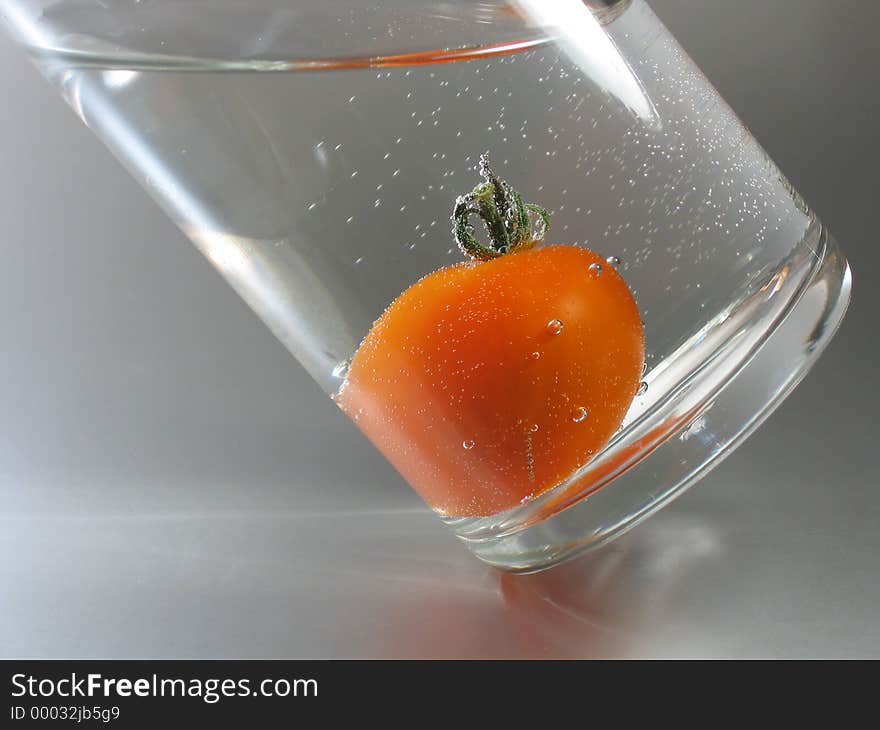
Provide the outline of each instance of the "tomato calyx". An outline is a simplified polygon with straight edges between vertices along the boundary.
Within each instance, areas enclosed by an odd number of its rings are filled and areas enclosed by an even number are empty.
[[[537,205],[523,202],[522,197],[505,181],[499,178],[490,167],[488,156],[485,152],[480,157],[478,171],[485,181],[480,183],[468,194],[459,196],[456,200],[452,216],[454,236],[461,251],[467,256],[478,261],[487,261],[508,254],[530,249],[542,240],[550,225],[550,216],[547,210]],[[472,215],[479,216],[485,225],[489,240],[488,244],[481,243],[476,237],[474,226],[469,222]]]

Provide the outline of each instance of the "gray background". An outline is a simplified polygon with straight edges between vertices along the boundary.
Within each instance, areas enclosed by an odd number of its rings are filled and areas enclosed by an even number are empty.
[[[471,558],[67,108],[7,38],[0,37],[0,335],[0,655],[22,657],[199,656],[304,657],[880,656],[880,499],[876,456],[878,264],[876,234],[880,49],[876,41],[880,5],[864,0],[829,3],[825,0],[653,0],[652,5],[843,244],[855,269],[855,299],[838,337],[806,380],[760,432],[687,495],[612,546],[551,571],[527,577],[502,576]]]

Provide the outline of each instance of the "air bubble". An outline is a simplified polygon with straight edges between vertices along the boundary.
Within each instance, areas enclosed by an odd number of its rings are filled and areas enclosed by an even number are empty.
[[[638,388],[636,395],[640,396],[645,394],[648,389],[648,385],[646,381],[641,381]]]
[[[591,263],[588,268],[588,273],[589,277],[595,279],[601,276],[603,269],[601,264],[597,263]]]
[[[538,351],[534,351],[531,355],[532,358],[538,360],[536,359],[540,359],[541,355],[542,354]]]
[[[474,448],[475,444],[474,440],[470,439],[469,439],[462,442],[462,447],[466,450],[470,450]]]
[[[618,256],[607,256],[606,261],[611,266],[617,267],[621,265],[621,260]]]
[[[535,423],[530,426],[529,431],[533,433],[536,433],[539,429],[539,425]]]
[[[547,324],[546,328],[548,333],[553,336],[558,335],[562,332],[564,326],[561,320],[557,319],[551,319]]]
[[[581,406],[572,411],[571,416],[571,420],[576,423],[580,423],[586,419],[588,415],[588,411],[585,407]]]

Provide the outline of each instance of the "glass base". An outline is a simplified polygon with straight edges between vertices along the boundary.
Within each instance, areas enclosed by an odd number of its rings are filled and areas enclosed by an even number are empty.
[[[479,559],[499,568],[521,573],[541,570],[616,538],[671,501],[717,465],[773,412],[804,376],[830,340],[843,317],[850,298],[851,272],[835,241],[818,221],[814,221],[804,238],[782,265],[751,287],[735,305],[722,312],[647,375],[652,400],[634,404],[621,432],[597,457],[563,483],[538,498],[512,510],[488,517],[448,519],[446,523]]]

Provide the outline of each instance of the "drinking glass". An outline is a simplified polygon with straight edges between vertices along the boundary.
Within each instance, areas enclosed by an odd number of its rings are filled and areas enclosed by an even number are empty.
[[[83,121],[97,134],[332,398],[337,401],[475,555],[493,565],[516,571],[538,570],[618,536],[694,484],[758,426],[801,379],[827,344],[844,314],[852,286],[848,264],[826,229],[643,0],[385,0],[380,2],[273,0],[0,0],[3,22]],[[344,403],[351,359],[385,308],[421,279],[463,260],[448,220],[455,201],[479,180],[476,167],[487,152],[496,174],[550,213],[547,241],[601,253],[602,262],[583,269],[584,287],[597,275],[629,285],[644,329],[645,367],[619,428],[597,453],[588,453],[557,480],[521,497],[510,485],[560,457],[570,429],[593,428],[604,404],[571,402],[571,424],[560,425],[557,413],[534,408],[525,423],[499,408],[476,417],[503,423],[529,452],[520,464],[500,464],[480,429],[458,418],[454,393],[441,398],[436,383],[455,392],[479,366],[480,341],[456,362],[457,335],[467,328],[454,311],[422,313],[437,320],[436,351],[385,390],[389,398],[406,389],[412,410],[399,419],[379,395],[354,405]],[[567,401],[572,371],[589,383],[596,350],[570,350],[566,363],[548,365],[536,347],[533,375],[562,382],[555,396]],[[523,302],[544,302],[550,335],[572,336],[553,315],[560,293],[517,282]],[[510,403],[535,402],[523,366],[506,363],[497,375],[510,385]],[[488,295],[483,309],[517,343],[542,336],[509,324]],[[428,387],[428,370],[444,350],[458,369]],[[523,222],[538,238],[544,223],[532,207]],[[608,313],[604,325],[614,334],[615,314]]]

